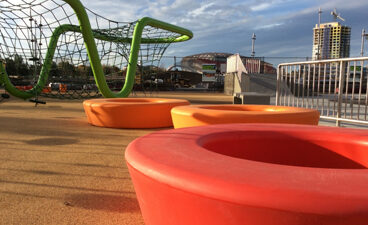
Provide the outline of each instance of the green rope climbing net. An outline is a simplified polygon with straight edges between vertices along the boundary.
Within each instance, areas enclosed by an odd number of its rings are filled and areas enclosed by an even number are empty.
[[[41,95],[50,97],[67,98],[81,98],[96,97],[102,95],[106,97],[127,97],[133,88],[138,72],[137,67],[144,67],[157,68],[162,56],[170,43],[186,41],[192,38],[192,32],[186,29],[154,19],[146,17],[134,22],[126,23],[109,20],[85,8],[79,0],[8,0],[0,2],[0,61],[0,82],[10,94],[20,98],[26,99]]]

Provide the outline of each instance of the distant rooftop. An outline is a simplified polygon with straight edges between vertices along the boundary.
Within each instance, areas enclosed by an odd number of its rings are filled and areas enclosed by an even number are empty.
[[[330,22],[326,23],[322,23],[320,24],[320,28],[336,27],[342,26],[346,27],[346,26],[341,24],[338,22]],[[316,24],[314,29],[318,29],[318,24]]]

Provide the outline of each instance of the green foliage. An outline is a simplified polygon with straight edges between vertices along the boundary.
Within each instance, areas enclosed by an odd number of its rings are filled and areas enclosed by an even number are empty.
[[[29,76],[33,74],[30,71],[30,67],[26,64],[21,56],[17,54],[15,54],[13,58],[6,58],[5,60],[6,66],[6,70],[9,75],[24,76]]]
[[[102,66],[105,76],[114,75],[114,76],[118,75],[122,75],[121,74],[120,70],[121,71],[118,67],[114,66],[106,65],[104,65]]]
[[[57,77],[60,73],[60,71],[56,63],[56,62],[53,61],[51,65],[50,72],[49,76],[50,75],[52,77]]]
[[[10,75],[15,75],[17,74],[17,70],[16,65],[13,59],[9,58],[6,58],[5,60],[6,68],[6,72]]]
[[[75,77],[77,74],[76,68],[71,64],[67,61],[63,61],[59,63],[58,64],[57,66],[60,72],[59,76],[62,75],[62,76],[71,77]]]

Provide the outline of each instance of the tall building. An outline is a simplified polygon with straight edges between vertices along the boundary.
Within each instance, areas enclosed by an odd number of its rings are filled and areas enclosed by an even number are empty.
[[[313,31],[313,47],[312,58],[313,60],[324,59],[329,59],[342,58],[349,57],[350,53],[350,41],[351,29],[350,27],[341,25],[339,22],[332,22],[328,23],[324,23],[320,24],[320,28],[317,23]]]

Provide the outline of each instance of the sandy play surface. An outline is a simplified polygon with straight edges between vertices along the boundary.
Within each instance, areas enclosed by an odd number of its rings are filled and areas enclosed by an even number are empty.
[[[82,106],[82,100],[64,100],[44,99],[48,104],[36,107],[30,102],[13,98],[0,103],[0,224],[33,224],[37,225],[48,224],[103,224],[107,225],[118,224],[140,225],[144,224],[139,207],[124,159],[124,150],[132,140],[155,130],[121,129],[115,129],[95,127],[88,124]],[[214,93],[205,94],[179,93],[162,93],[147,94],[147,97],[163,97],[187,99],[193,103],[231,103],[232,97]],[[141,97],[145,95],[139,94],[132,96]]]

